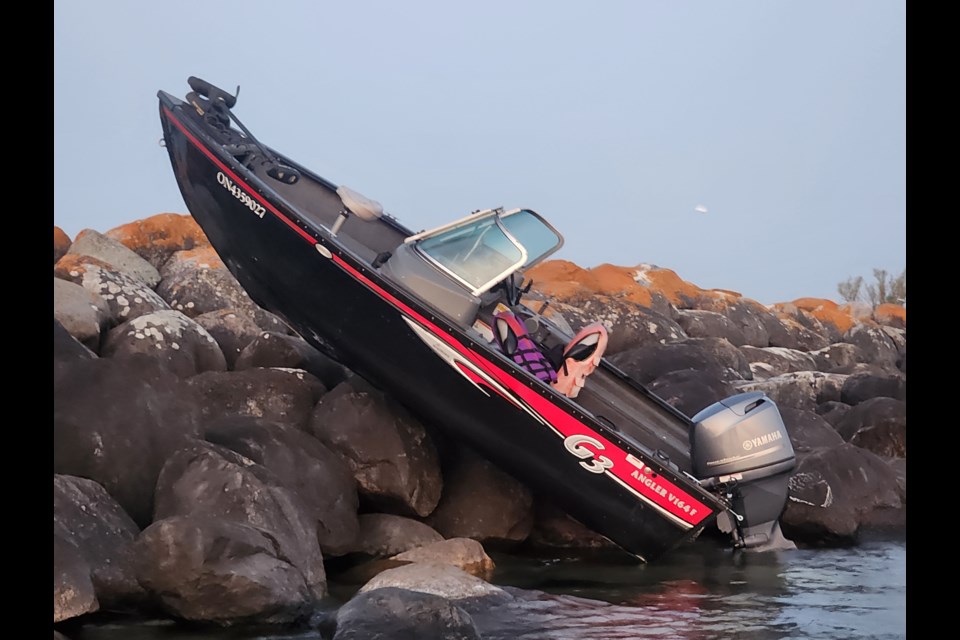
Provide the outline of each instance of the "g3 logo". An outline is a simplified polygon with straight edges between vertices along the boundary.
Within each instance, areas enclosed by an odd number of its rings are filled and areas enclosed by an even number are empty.
[[[614,464],[608,457],[596,453],[605,449],[604,445],[596,439],[589,436],[577,434],[569,436],[564,439],[564,446],[569,452],[578,458],[582,459],[579,464],[585,469],[593,473],[602,473],[607,469],[613,468]],[[592,451],[584,446],[586,444],[592,447],[597,451]],[[588,462],[587,458],[591,458]]]

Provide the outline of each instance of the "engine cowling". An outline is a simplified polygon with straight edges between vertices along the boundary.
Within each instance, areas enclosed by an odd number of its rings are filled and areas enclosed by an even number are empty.
[[[793,446],[776,404],[762,392],[750,392],[732,396],[707,407],[694,416],[691,437],[691,454],[694,473],[703,485],[722,493],[731,503],[730,513],[722,513],[717,520],[718,528],[732,535],[735,546],[756,549],[794,548],[793,544],[785,539],[780,531],[779,520],[787,501],[788,481],[796,463]]]

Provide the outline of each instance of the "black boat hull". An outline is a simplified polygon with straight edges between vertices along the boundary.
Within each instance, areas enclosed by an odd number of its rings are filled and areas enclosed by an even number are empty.
[[[514,366],[509,360],[493,356],[487,347],[387,279],[285,203],[284,199],[219,147],[190,106],[160,92],[160,111],[166,145],[185,203],[223,260],[254,301],[281,316],[310,343],[389,393],[423,421],[453,434],[553,501],[588,526],[644,560],[652,560],[699,533],[726,506],[689,477],[617,433]]]

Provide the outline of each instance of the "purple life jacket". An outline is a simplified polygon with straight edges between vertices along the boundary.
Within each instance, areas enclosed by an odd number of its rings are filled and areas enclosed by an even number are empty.
[[[500,312],[494,315],[494,335],[497,343],[503,353],[510,357],[519,365],[546,383],[554,383],[557,379],[557,373],[552,363],[541,351],[529,336],[525,326],[512,312]]]

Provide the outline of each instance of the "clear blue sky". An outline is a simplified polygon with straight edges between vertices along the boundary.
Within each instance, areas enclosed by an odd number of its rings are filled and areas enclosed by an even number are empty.
[[[156,91],[185,95],[187,76],[196,75],[231,91],[241,85],[236,114],[258,138],[338,184],[345,184],[375,199],[413,230],[432,227],[480,208],[525,206],[543,213],[565,235],[566,245],[557,256],[582,265],[651,263],[674,270],[699,286],[733,289],[765,303],[815,296],[837,299],[836,282],[880,267],[896,273],[906,267],[905,102],[905,2],[884,0],[709,1],[597,1],[371,2],[171,0],[161,3],[54,0],[54,222],[72,236],[85,227],[102,230],[161,212],[186,213],[161,138]]]

